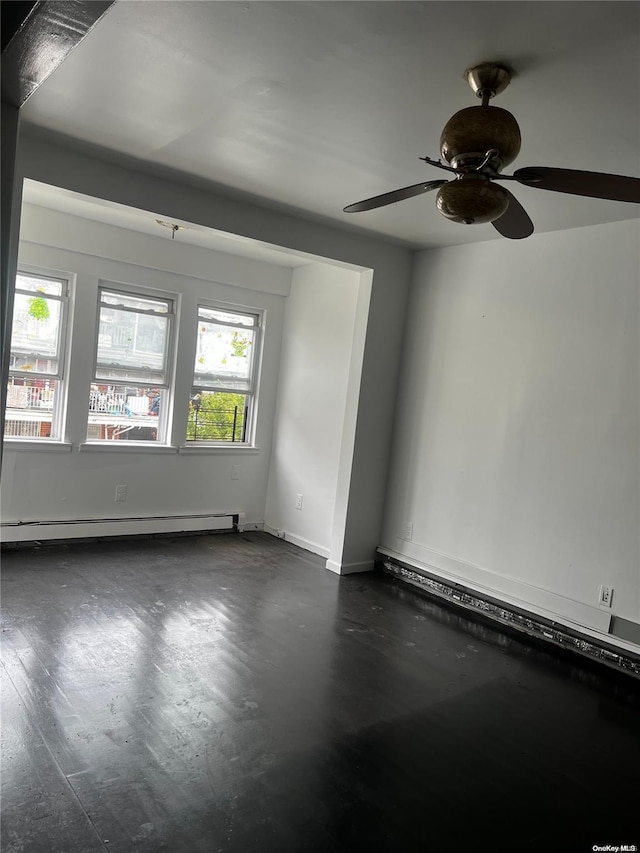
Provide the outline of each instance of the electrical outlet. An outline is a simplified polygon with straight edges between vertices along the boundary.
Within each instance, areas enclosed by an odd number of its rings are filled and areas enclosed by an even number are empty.
[[[402,530],[402,538],[411,541],[413,536],[413,526],[412,522],[404,522]]]
[[[115,502],[124,502],[127,500],[128,492],[128,485],[116,485],[115,492]]]
[[[232,464],[231,467],[231,479],[234,480],[238,480],[240,479],[240,475],[239,466],[236,464]]]
[[[611,607],[612,603],[613,592],[614,592],[613,588],[605,585],[599,585],[599,592],[598,603],[603,606]]]
[[[303,502],[303,496],[301,493],[297,493],[296,497],[295,508],[298,510],[302,510]]]

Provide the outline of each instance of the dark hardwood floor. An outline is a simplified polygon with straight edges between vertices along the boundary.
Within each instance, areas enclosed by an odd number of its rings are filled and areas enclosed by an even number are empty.
[[[640,686],[637,680],[540,647],[449,610],[379,574],[339,578],[324,569],[324,560],[265,534],[255,533],[71,544],[2,553],[3,665],[2,853],[128,853],[134,851],[180,853],[321,853],[333,851],[593,851],[596,845],[639,845]]]

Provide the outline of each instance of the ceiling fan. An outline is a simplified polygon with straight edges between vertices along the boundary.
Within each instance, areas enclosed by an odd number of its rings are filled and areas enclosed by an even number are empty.
[[[489,101],[509,85],[511,74],[503,64],[483,63],[466,70],[465,76],[471,88],[482,101],[480,106],[467,107],[454,114],[446,124],[440,139],[441,161],[422,156],[425,163],[455,174],[455,179],[427,181],[376,196],[344,207],[344,212],[349,213],[371,210],[437,189],[436,206],[440,213],[450,220],[465,224],[490,223],[503,236],[514,240],[530,236],[534,230],[533,223],[520,203],[510,191],[494,181],[513,181],[531,187],[584,196],[636,203],[640,203],[640,179],[603,173],[537,166],[517,169],[513,175],[502,175],[501,170],[515,159],[520,151],[521,139],[519,126],[511,113],[499,107],[490,106]]]

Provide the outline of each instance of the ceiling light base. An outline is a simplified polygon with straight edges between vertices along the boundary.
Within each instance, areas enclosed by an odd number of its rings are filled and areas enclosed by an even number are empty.
[[[470,86],[476,95],[480,98],[490,99],[501,93],[509,85],[511,78],[511,73],[505,65],[497,63],[482,63],[466,70],[464,76]]]
[[[502,187],[494,183],[485,176],[478,174],[471,174],[446,183],[439,189],[436,199],[436,205],[439,212],[448,219],[462,224],[475,224],[492,222],[502,216],[508,207],[509,197]]]

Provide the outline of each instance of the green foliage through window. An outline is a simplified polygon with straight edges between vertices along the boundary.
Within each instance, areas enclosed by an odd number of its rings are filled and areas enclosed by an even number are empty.
[[[244,395],[235,393],[213,392],[206,392],[202,391],[192,395],[189,406],[189,414],[187,430],[187,441],[203,441],[240,442],[244,440],[246,399]]]

